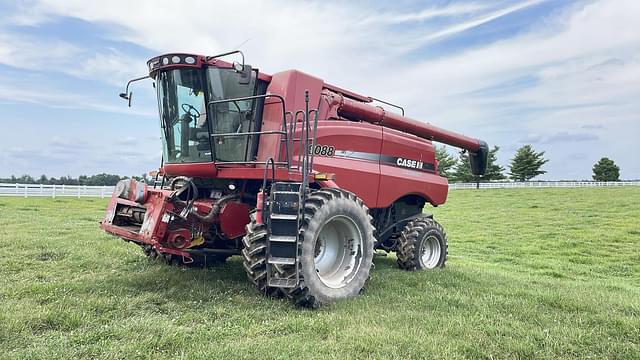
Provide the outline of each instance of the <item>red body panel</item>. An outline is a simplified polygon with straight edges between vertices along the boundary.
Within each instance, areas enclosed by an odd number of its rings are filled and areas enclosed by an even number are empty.
[[[434,148],[431,142],[393,129],[383,128],[382,154],[406,159],[417,160],[427,164],[433,164],[433,171],[424,171],[408,168],[399,168],[397,164],[381,163],[380,190],[377,201],[377,207],[386,207],[405,195],[417,195],[425,199],[433,205],[439,205],[445,203],[448,192],[448,179],[438,176]]]
[[[285,100],[285,110],[295,114],[296,111],[305,109],[305,90],[309,91],[310,101],[310,107],[315,108],[314,104],[318,104],[323,86],[323,81],[310,75],[294,70],[274,74],[267,89],[267,93],[276,94],[282,96]],[[262,131],[268,131],[281,130],[283,125],[283,119],[281,103],[275,99],[267,99],[265,103],[262,122]],[[270,156],[275,160],[283,160],[284,156],[281,146],[281,137],[272,135],[262,135],[260,141],[257,157],[257,161],[266,161]],[[280,154],[280,158],[276,158],[276,154]]]
[[[379,159],[374,158],[368,159],[349,157],[348,152],[366,154],[379,155],[382,141],[382,132],[380,127],[371,124],[340,121],[323,121],[318,123],[317,136],[317,145],[322,146],[335,146],[335,155],[331,157],[327,156],[314,156],[314,169],[321,172],[335,173],[337,185],[358,195],[370,207],[377,207],[377,195],[379,187],[380,169]],[[300,148],[295,148],[297,152]]]
[[[224,205],[220,213],[218,223],[219,221],[221,229],[226,238],[233,239],[245,235],[245,225],[250,222],[249,213],[251,209],[248,204],[233,202]]]

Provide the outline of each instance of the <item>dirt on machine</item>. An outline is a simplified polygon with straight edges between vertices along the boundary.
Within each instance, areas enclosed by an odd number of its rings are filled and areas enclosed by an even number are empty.
[[[204,266],[222,263],[231,256],[240,255],[249,281],[264,295],[289,298],[297,305],[313,308],[339,300],[357,296],[366,284],[372,268],[374,255],[395,252],[398,266],[408,271],[444,268],[448,251],[447,237],[442,226],[422,209],[425,205],[438,206],[446,201],[448,190],[447,178],[439,176],[433,140],[469,151],[472,174],[482,175],[486,167],[488,147],[485,142],[406,117],[403,109],[390,103],[344,89],[295,69],[269,75],[245,63],[243,53],[234,51],[214,56],[174,53],[155,57],[148,61],[149,74],[130,81],[121,97],[131,102],[130,83],[151,78],[158,100],[163,156],[156,181],[152,186],[136,180],[122,180],[116,187],[101,224],[103,230],[140,246],[148,257],[179,264]],[[242,61],[224,61],[233,56]]]

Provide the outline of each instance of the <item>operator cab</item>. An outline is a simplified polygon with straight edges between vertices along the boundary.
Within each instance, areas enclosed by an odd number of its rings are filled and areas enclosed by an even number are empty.
[[[248,65],[224,62],[213,58],[184,54],[170,54],[152,58],[148,63],[151,78],[155,80],[162,132],[163,152],[164,162],[169,164],[213,162],[218,163],[248,163],[255,160],[259,138],[250,133],[260,132],[263,98],[219,102],[215,101],[250,97],[265,94],[268,82],[259,78],[259,72]]]

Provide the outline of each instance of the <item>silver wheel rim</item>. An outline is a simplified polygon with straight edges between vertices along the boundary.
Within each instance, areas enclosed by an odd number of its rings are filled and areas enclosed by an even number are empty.
[[[332,288],[340,288],[345,286],[350,283],[358,272],[360,268],[362,260],[363,238],[361,233],[358,227],[353,220],[346,216],[338,215],[329,219],[321,228],[316,239],[314,260],[316,273],[323,284]]]
[[[436,268],[438,264],[441,256],[441,249],[439,240],[434,236],[429,236],[424,239],[422,243],[421,256],[421,260],[423,267],[427,269],[431,269]]]

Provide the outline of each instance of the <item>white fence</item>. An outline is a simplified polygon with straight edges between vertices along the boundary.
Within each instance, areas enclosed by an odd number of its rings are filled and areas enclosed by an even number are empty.
[[[73,185],[51,185],[29,184],[12,184],[0,183],[0,196],[35,197],[50,197],[54,198],[59,197],[99,197],[101,198],[110,197],[114,189],[114,186],[95,186]]]
[[[491,182],[479,183],[479,188],[484,189],[522,188],[569,188],[592,187],[608,187],[631,186],[640,186],[640,181],[629,181],[607,182],[585,181],[557,181],[539,182]],[[449,190],[470,189],[476,189],[477,185],[476,183],[449,183]]]
[[[95,186],[73,185],[51,185],[29,184],[14,184],[0,183],[0,196],[29,197],[74,197],[78,198],[83,197],[99,197],[101,198],[110,197],[114,189],[114,186]],[[484,189],[523,188],[548,188],[552,187],[559,188],[600,187],[640,186],[640,181],[601,182],[585,181],[551,181],[547,182],[498,182],[480,183],[479,188]],[[472,189],[476,189],[476,183],[450,183],[449,190]]]

